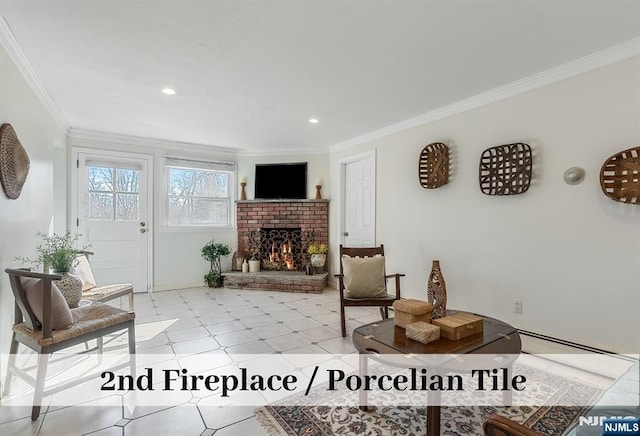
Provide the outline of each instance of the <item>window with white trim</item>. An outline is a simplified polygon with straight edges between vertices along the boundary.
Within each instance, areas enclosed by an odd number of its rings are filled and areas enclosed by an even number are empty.
[[[170,227],[199,227],[203,226],[220,227],[230,226],[234,223],[232,217],[235,192],[233,189],[234,185],[235,166],[233,163],[195,161],[172,158],[165,158],[165,172],[167,191],[167,199],[165,209],[165,224]]]
[[[137,221],[139,216],[139,175],[142,166],[116,162],[88,160],[86,162],[88,177],[88,219],[96,221]]]

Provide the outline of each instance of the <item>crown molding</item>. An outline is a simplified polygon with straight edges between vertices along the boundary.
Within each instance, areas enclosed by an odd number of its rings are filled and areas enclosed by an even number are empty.
[[[265,150],[245,149],[241,149],[237,150],[237,155],[243,157],[266,157],[271,156],[304,155],[324,155],[328,154],[329,150],[326,146],[322,148],[307,148],[298,150],[294,149],[277,149]]]
[[[82,145],[80,144],[71,144],[72,140],[103,142],[114,144],[169,149],[197,153],[209,153],[213,152],[226,154],[236,157],[246,157],[296,155],[319,155],[328,153],[328,148],[319,148],[298,150],[288,149],[265,150],[239,149],[212,145],[166,140],[162,139],[119,134],[101,131],[70,128],[67,134],[69,145]]]
[[[25,80],[50,114],[55,122],[63,131],[68,132],[69,125],[42,82],[40,80],[18,43],[10,27],[1,13],[0,16],[0,42],[13,62],[16,66]]]
[[[80,140],[102,142],[131,146],[137,146],[176,150],[197,153],[209,153],[213,152],[227,154],[235,157],[237,150],[218,146],[167,140],[161,139],[118,134],[98,131],[71,128],[68,132],[67,136],[69,145],[83,145],[81,144],[70,144],[74,140]]]
[[[455,115],[534,90],[551,84],[605,67],[640,55],[640,36],[633,39],[601,51],[577,59],[558,66],[476,95],[403,121],[385,127],[366,134],[329,146],[329,152],[336,152],[383,137]]]

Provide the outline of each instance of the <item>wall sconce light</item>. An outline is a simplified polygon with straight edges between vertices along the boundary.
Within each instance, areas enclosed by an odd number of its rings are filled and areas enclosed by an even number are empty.
[[[570,185],[576,185],[581,183],[584,179],[585,173],[584,169],[577,167],[571,167],[564,172],[563,178],[566,183]]]
[[[321,192],[322,183],[321,179],[317,178],[315,182],[316,194],[316,199],[322,199]]]
[[[247,178],[246,176],[242,176],[240,181],[241,189],[241,193],[240,200],[247,200],[246,192],[245,188],[247,183]]]

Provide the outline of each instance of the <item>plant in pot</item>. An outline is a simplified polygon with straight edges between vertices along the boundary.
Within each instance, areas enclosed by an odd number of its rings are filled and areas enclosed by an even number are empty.
[[[32,259],[21,257],[16,257],[16,260],[26,263],[30,263],[36,266],[43,264],[44,272],[51,271],[56,274],[61,274],[63,278],[54,282],[61,292],[70,307],[73,308],[77,307],[82,295],[82,281],[77,277],[69,273],[75,265],[78,254],[89,247],[88,245],[80,249],[77,246],[79,234],[73,235],[68,231],[63,235],[54,234],[50,235],[40,232],[36,235],[41,238],[43,242],[35,248],[38,253],[37,259]]]
[[[311,264],[314,268],[316,273],[320,273],[323,272],[326,261],[326,254],[328,250],[327,244],[322,243],[313,241],[308,248],[308,252],[311,256],[310,260]]]
[[[213,240],[210,241],[201,248],[201,254],[204,259],[210,262],[210,271],[202,277],[209,287],[218,287],[222,286],[223,278],[221,264],[221,257],[226,256],[230,254],[230,249],[228,245],[221,243],[217,243]]]

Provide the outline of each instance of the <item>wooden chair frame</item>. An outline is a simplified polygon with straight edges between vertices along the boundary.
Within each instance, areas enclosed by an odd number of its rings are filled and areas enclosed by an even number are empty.
[[[487,436],[541,436],[539,433],[503,416],[497,415],[493,415],[484,422],[483,427],[484,434]]]
[[[45,390],[46,373],[50,354],[63,349],[95,339],[101,340],[103,336],[118,331],[126,329],[128,333],[129,361],[113,366],[110,370],[115,370],[129,366],[131,373],[134,377],[136,364],[135,353],[135,317],[132,313],[115,308],[110,308],[111,312],[121,317],[122,321],[100,328],[87,329],[84,333],[46,345],[41,345],[39,341],[53,338],[51,304],[52,281],[62,279],[61,275],[32,272],[28,269],[8,269],[4,271],[9,274],[9,279],[15,300],[14,317],[14,326],[11,341],[6,378],[2,395],[9,395],[11,387],[12,379],[14,375],[19,377],[34,387],[34,398],[31,419],[36,420],[39,416],[43,397],[96,378],[96,374],[91,374],[50,388]],[[43,319],[41,324],[36,318],[27,300],[25,291],[21,282],[21,277],[37,278],[43,280]],[[25,371],[15,365],[19,342],[38,353],[37,372],[35,379]],[[27,330],[31,332],[39,332],[36,338],[23,333],[24,329],[18,328],[23,322]],[[97,347],[101,353],[101,346]]]
[[[374,247],[345,247],[340,244],[340,274],[335,275],[338,279],[340,298],[341,329],[343,338],[346,336],[346,330],[345,307],[358,306],[372,306],[379,307],[382,319],[388,319],[388,308],[392,306],[393,302],[400,299],[400,278],[406,276],[403,274],[395,274],[385,275],[385,289],[386,287],[386,281],[391,278],[395,278],[395,295],[387,294],[387,297],[377,298],[365,298],[361,299],[349,298],[345,296],[344,279],[344,274],[342,262],[342,256],[347,255],[351,257],[372,257],[378,255],[384,256],[384,246]]]

